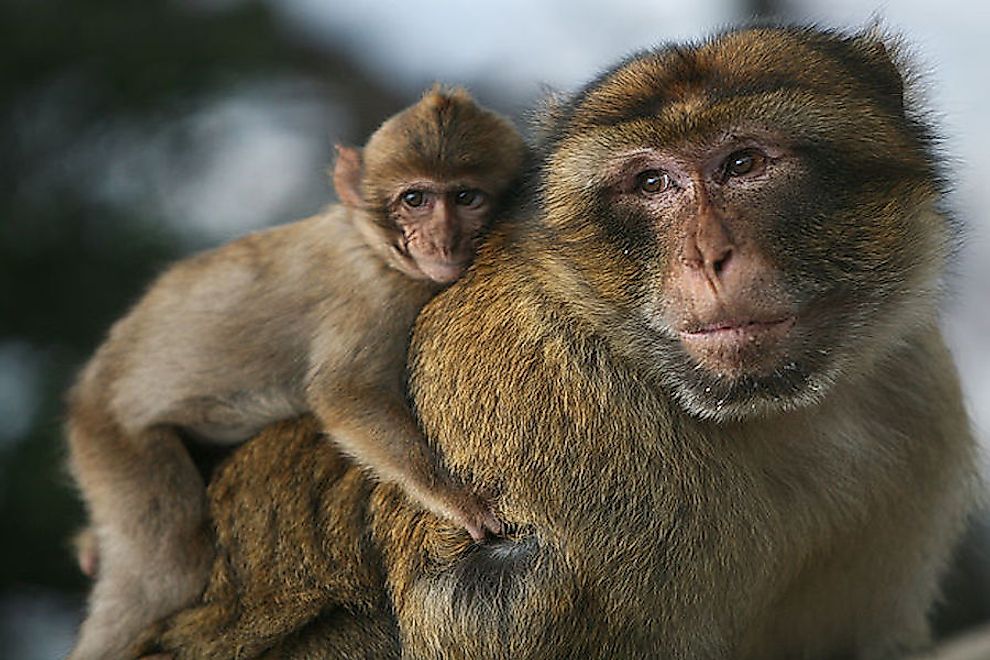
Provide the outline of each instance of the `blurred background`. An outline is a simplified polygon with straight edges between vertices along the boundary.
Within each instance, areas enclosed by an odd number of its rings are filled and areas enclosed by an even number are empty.
[[[985,166],[990,147],[990,81],[982,54],[990,35],[989,6],[976,0],[896,1],[833,0],[826,5],[807,1],[696,0],[692,2],[553,0],[354,2],[323,0],[0,0],[0,526],[0,658],[59,658],[67,652],[80,616],[85,585],[65,541],[82,519],[64,470],[61,431],[62,396],[72,377],[110,325],[169,261],[257,228],[301,218],[334,199],[326,174],[334,143],[361,144],[383,118],[412,102],[434,81],[465,84],[482,103],[521,120],[545,89],[573,90],[625,54],[669,40],[692,39],[756,16],[856,28],[878,16],[888,28],[906,36],[926,78],[927,96],[955,155],[955,203],[970,232],[946,309],[945,326],[957,357],[978,434],[990,446],[990,187]],[[946,637],[990,618],[990,556],[985,523],[977,520],[949,580],[947,600],[935,615],[939,634]]]

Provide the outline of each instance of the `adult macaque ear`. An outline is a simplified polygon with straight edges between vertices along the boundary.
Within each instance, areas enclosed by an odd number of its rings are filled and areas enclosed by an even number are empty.
[[[881,20],[875,15],[854,38],[854,44],[864,58],[868,66],[865,72],[868,82],[888,97],[901,112],[904,108],[904,74],[898,61],[900,45],[897,39],[885,29]]]
[[[547,85],[542,85],[541,90],[541,95],[535,111],[531,114],[530,119],[531,128],[538,143],[542,143],[552,136],[553,131],[561,122],[570,101],[567,95]]]
[[[338,197],[343,204],[350,207],[360,208],[364,206],[364,202],[361,190],[361,183],[363,176],[363,160],[360,148],[336,145],[337,156],[333,171],[333,181]]]

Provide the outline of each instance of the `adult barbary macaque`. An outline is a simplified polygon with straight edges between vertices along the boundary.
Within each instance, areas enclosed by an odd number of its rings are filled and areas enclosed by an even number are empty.
[[[555,111],[542,162],[541,211],[533,223],[492,234],[470,276],[431,303],[419,318],[413,344],[411,387],[423,427],[456,472],[500,493],[505,520],[535,530],[504,562],[517,566],[495,592],[478,589],[470,557],[441,575],[421,574],[395,596],[404,645],[432,657],[463,647],[465,657],[648,656],[679,658],[891,658],[922,647],[930,640],[927,613],[938,593],[938,581],[971,503],[975,476],[973,445],[955,371],[937,325],[937,294],[952,238],[931,134],[906,101],[903,78],[880,37],[785,28],[733,31],[701,45],[646,51],[604,74]],[[486,634],[491,609],[504,635]],[[487,293],[484,307],[472,302],[481,288]]]
[[[394,655],[419,658],[663,657],[681,659],[896,658],[929,643],[928,615],[940,576],[976,491],[974,450],[954,368],[938,330],[937,297],[952,238],[930,132],[911,106],[889,45],[873,33],[851,35],[796,27],[734,30],[702,44],[650,50],[623,62],[550,111],[533,211],[498,225],[485,241],[470,272],[423,308],[410,349],[410,390],[425,434],[457,477],[497,496],[498,511],[515,535],[473,548],[380,484],[367,499],[367,522],[352,525],[351,543],[373,541],[375,552],[334,557],[319,583],[329,593],[327,615],[284,636],[276,657],[361,657],[351,619],[335,623],[342,612],[369,611],[367,642],[387,655],[389,633],[376,626],[383,614],[396,620]],[[244,567],[290,524],[215,496],[212,504],[230,556]],[[377,610],[363,590],[351,609],[339,601],[380,557],[384,586],[378,588],[388,603]],[[252,495],[249,466],[223,473],[211,491]],[[287,477],[271,480],[305,502],[306,492]],[[209,639],[214,632],[175,626],[170,630]],[[245,579],[215,568],[214,582]],[[347,498],[337,514],[364,507]],[[181,633],[167,650],[182,650]]]
[[[82,564],[99,573],[73,658],[118,657],[147,624],[192,601],[204,587],[213,554],[205,512],[204,485],[182,441],[222,444],[240,443],[271,422],[311,411],[341,449],[381,480],[396,483],[421,506],[466,528],[476,540],[502,528],[483,496],[445,472],[420,434],[404,400],[403,373],[410,330],[419,308],[441,288],[460,276],[473,258],[475,243],[522,168],[527,149],[515,128],[503,118],[478,106],[465,91],[434,88],[418,103],[384,123],[363,149],[340,148],[333,179],[342,204],[307,220],[256,234],[178,264],[161,277],[128,315],[118,322],[81,376],[70,397],[69,430],[71,468],[91,516],[95,545],[83,535]]]

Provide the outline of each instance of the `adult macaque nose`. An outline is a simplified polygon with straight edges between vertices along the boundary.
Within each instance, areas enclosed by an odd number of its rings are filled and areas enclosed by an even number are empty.
[[[726,272],[733,258],[736,249],[721,216],[704,200],[700,205],[694,221],[687,226],[683,243],[683,260],[686,266],[704,276],[713,290],[720,288],[720,280],[726,276]]]

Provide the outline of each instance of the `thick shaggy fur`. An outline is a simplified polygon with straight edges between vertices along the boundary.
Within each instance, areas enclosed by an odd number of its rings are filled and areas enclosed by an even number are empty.
[[[423,428],[451,470],[484,491],[498,493],[499,511],[516,531],[504,540],[473,547],[462,532],[410,506],[388,487],[333,503],[291,483],[292,465],[271,484],[318,508],[283,519],[260,506],[231,519],[231,504],[214,495],[212,506],[228,553],[259,553],[258,576],[275,576],[282,591],[300,582],[320,556],[283,559],[268,546],[316,533],[335,540],[310,544],[332,570],[317,569],[328,610],[324,618],[295,617],[291,641],[309,645],[293,657],[349,657],[382,640],[381,618],[395,622],[393,643],[409,658],[657,657],[682,659],[895,658],[929,644],[928,613],[938,594],[938,581],[974,498],[974,449],[954,368],[937,327],[936,299],[950,235],[926,130],[904,114],[900,75],[875,37],[786,28],[735,31],[694,47],[670,47],[636,56],[609,71],[555,111],[548,124],[539,197],[533,209],[494,231],[468,275],[430,303],[419,318],[411,351],[410,388]],[[780,275],[780,290],[820,311],[803,339],[789,346],[779,372],[748,381],[722,381],[692,363],[657,317],[668,300],[669,231],[609,203],[608,167],[614,154],[634,148],[682,149],[759,125],[786,139],[794,157],[787,184],[762,201],[747,234]],[[163,647],[181,654],[185,644],[226,634],[205,624],[177,641],[174,624]],[[335,625],[341,611],[366,611],[378,595],[386,601],[368,616],[366,637],[352,638],[354,619]],[[214,488],[255,489],[251,469],[226,472]],[[373,571],[368,595],[350,595],[355,578]],[[314,524],[316,516],[341,516],[343,530]],[[284,605],[262,606],[266,616],[279,620]],[[231,568],[217,564],[213,582]],[[349,517],[367,505],[366,519]],[[280,565],[295,560],[298,575]]]

